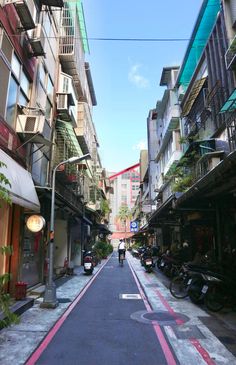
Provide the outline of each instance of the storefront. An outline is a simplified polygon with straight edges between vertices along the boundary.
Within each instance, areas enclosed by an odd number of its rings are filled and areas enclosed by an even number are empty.
[[[11,206],[5,203],[1,204],[0,215],[0,246],[10,245],[13,251],[13,255],[4,255],[1,259],[1,273],[10,272],[12,276],[11,287],[14,287],[14,283],[19,280],[24,280],[30,285],[36,284],[39,279],[39,250],[39,236],[34,233],[30,233],[25,226],[25,218],[30,215],[40,211],[40,205],[33,181],[30,173],[3,151],[0,148],[0,161],[5,164],[0,168],[0,172],[9,180],[10,185],[2,185],[8,189],[11,201]]]

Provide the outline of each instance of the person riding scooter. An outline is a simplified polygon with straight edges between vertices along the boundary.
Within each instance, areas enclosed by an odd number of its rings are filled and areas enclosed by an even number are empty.
[[[120,256],[123,252],[125,258],[125,250],[126,252],[125,244],[124,240],[120,239],[119,245],[118,248],[119,261],[120,263]]]

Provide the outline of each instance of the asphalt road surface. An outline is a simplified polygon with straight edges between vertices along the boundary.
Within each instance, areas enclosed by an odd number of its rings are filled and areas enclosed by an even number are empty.
[[[126,260],[123,267],[119,266],[116,251],[95,278],[84,294],[77,299],[73,309],[60,326],[47,336],[40,354],[35,364],[50,365],[117,365],[136,365],[153,364],[157,365],[174,364],[179,364],[171,350],[167,340],[159,327],[150,321],[140,320],[140,313],[148,312],[150,307],[134,274]]]

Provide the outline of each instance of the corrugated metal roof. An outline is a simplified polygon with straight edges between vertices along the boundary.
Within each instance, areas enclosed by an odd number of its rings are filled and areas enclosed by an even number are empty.
[[[206,77],[196,81],[193,86],[192,90],[191,90],[188,98],[187,101],[184,106],[181,116],[183,117],[188,115],[194,103],[202,88],[205,82],[206,78]]]

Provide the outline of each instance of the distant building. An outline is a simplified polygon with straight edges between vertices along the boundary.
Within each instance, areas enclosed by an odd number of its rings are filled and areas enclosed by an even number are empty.
[[[118,217],[121,205],[128,206],[129,210],[132,210],[135,204],[135,202],[139,193],[140,181],[140,177],[139,166],[133,165],[137,167],[135,167],[126,169],[117,174],[113,172],[108,173],[110,177],[115,176],[114,178],[111,178],[111,185],[113,188],[114,193],[111,197],[110,203],[112,212],[110,213],[109,228],[113,233],[113,237],[118,238],[127,233],[127,237],[130,236],[130,220],[127,220],[125,228],[125,223],[120,221]]]

